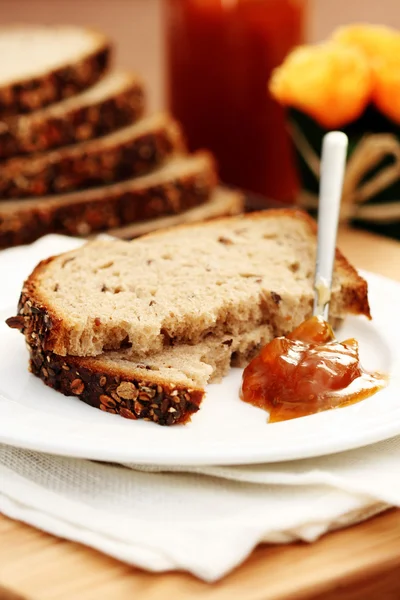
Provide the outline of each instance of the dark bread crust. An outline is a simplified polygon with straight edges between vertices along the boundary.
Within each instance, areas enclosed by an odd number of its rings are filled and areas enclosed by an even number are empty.
[[[194,389],[160,380],[155,383],[154,378],[146,378],[146,368],[139,368],[129,377],[124,369],[112,368],[93,359],[68,356],[63,357],[45,350],[45,338],[47,315],[36,309],[26,316],[8,319],[8,323],[11,327],[19,329],[24,333],[30,355],[30,369],[33,374],[41,379],[45,384],[67,396],[76,396],[85,403],[109,413],[116,414],[129,419],[142,419],[164,425],[182,424],[190,421],[191,415],[198,411],[201,402],[205,393],[204,389]]]
[[[205,392],[201,389],[197,390],[172,387],[166,382],[164,386],[141,379],[121,377],[118,373],[102,370],[97,371],[89,369],[80,363],[86,360],[68,356],[64,358],[52,353],[41,353],[37,348],[31,351],[30,364],[30,369],[32,373],[40,378],[45,384],[67,396],[73,395],[89,405],[109,413],[116,414],[129,419],[142,419],[164,425],[184,424],[191,420],[191,416],[198,411]],[[129,384],[128,393],[124,392],[127,386],[122,384]],[[122,389],[121,395],[117,392]]]
[[[54,311],[50,307],[38,288],[40,284],[41,275],[47,265],[57,257],[51,257],[38,264],[26,281],[21,294],[18,306],[18,315],[26,317],[29,321],[34,313],[41,312],[41,334],[43,338],[43,348],[47,351],[56,351],[59,355],[66,354],[64,349],[68,344],[68,329],[65,325],[65,320]],[[344,313],[361,314],[371,319],[368,297],[368,288],[367,283],[348,262],[338,250],[337,255],[338,265],[348,279],[343,281],[341,295]],[[305,220],[314,234],[316,230],[316,224],[314,220],[302,211],[294,209],[277,209],[235,217],[239,222],[253,219],[263,219],[280,215],[284,215]],[[230,222],[233,217],[225,217],[202,223],[202,227],[214,226],[216,222],[222,225]],[[184,228],[190,228],[198,226],[198,224],[188,224],[174,227],[174,231]],[[153,237],[159,233],[148,234]],[[143,236],[144,240],[149,236]]]
[[[31,275],[25,283],[20,296],[18,304],[18,313],[16,317],[11,317],[5,321],[12,328],[20,329],[24,333],[27,331],[33,332],[35,327],[40,335],[41,350],[47,351],[54,347],[58,340],[62,342],[64,335],[62,325],[62,319],[58,318],[44,303],[39,300],[36,292],[37,282],[37,278],[45,267],[57,257],[53,256],[40,262],[35,268]]]
[[[172,178],[162,183],[141,188],[135,187],[128,189],[117,184],[108,188],[98,188],[70,195],[71,203],[66,201],[69,196],[65,196],[62,204],[58,201],[63,197],[44,198],[37,207],[31,201],[29,211],[27,204],[21,202],[21,208],[16,207],[12,212],[8,210],[2,213],[0,207],[0,248],[29,243],[46,234],[53,233],[72,235],[88,235],[92,233],[182,212],[206,202],[217,183],[216,166],[211,154],[207,153],[209,160],[208,165],[200,170]],[[76,202],[78,195],[81,200]]]
[[[143,115],[145,98],[143,84],[138,80],[133,80],[129,86],[112,96],[89,105],[69,109],[62,115],[51,114],[22,116],[3,122],[0,126],[0,158],[5,159],[20,155],[46,151],[57,147],[70,145],[105,135],[115,130],[135,122]]]
[[[0,119],[18,114],[29,113],[69,97],[82,91],[97,82],[109,66],[112,44],[102,35],[92,31],[93,38],[98,42],[93,46],[93,50],[77,62],[62,66],[39,76],[17,81],[0,87]]]
[[[0,165],[0,195],[3,200],[62,193],[119,181],[148,172],[172,154],[184,150],[185,146],[181,129],[175,121],[166,117],[163,122],[155,126],[152,130],[137,134],[126,140],[120,140],[108,148],[104,146],[101,138],[84,143],[80,149],[79,145],[63,148],[32,158],[13,158]]]

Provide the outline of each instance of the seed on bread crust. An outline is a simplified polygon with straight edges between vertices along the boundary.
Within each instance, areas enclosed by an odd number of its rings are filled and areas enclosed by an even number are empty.
[[[71,386],[70,388],[73,394],[80,395],[84,390],[84,384],[82,380],[78,378],[77,378],[72,381]]]
[[[136,415],[131,411],[126,408],[121,408],[119,412],[120,415],[125,418],[130,419],[137,419]]]
[[[114,400],[110,397],[106,395],[100,395],[99,399],[102,405],[103,403],[106,407],[113,408],[117,405],[116,401]]]
[[[24,326],[24,318],[21,314],[17,316],[11,317],[6,320],[6,324],[11,328],[22,330]]]
[[[133,383],[127,382],[122,382],[118,387],[115,392],[122,398],[127,400],[131,400],[136,399],[139,393],[137,389],[134,385]]]

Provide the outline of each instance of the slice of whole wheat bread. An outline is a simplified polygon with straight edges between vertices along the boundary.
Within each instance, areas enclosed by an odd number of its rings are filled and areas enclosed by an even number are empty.
[[[211,194],[208,200],[200,205],[177,214],[148,220],[109,230],[107,234],[121,239],[130,240],[153,232],[183,224],[202,222],[222,217],[237,215],[244,211],[244,195],[239,191],[221,186],[218,186]]]
[[[71,96],[85,89],[96,82],[107,68],[110,56],[111,44],[107,37],[100,33],[84,28],[64,26],[17,25],[0,27],[0,54],[2,58],[0,69],[0,117],[35,111],[49,104]]]
[[[142,82],[136,75],[121,71],[115,71],[105,76],[93,86],[81,93],[29,114],[10,118],[0,123],[0,158],[4,159],[19,155],[46,151],[56,147],[65,146],[102,136],[136,121],[144,114],[144,88]]]
[[[157,354],[144,358],[132,356],[127,350],[109,351],[97,357],[63,357],[43,349],[38,327],[33,320],[25,335],[30,354],[30,370],[48,385],[66,395],[75,395],[85,402],[104,411],[127,418],[153,421],[161,425],[170,425],[187,422],[198,409],[205,392],[205,386],[210,381],[219,381],[227,372],[232,361],[237,365],[243,366],[250,360],[265,342],[271,338],[271,331],[268,325],[259,326],[253,331],[236,338],[225,336],[221,338],[210,336],[197,345],[179,345],[168,348]]]
[[[64,193],[75,190],[115,182],[148,172],[174,153],[183,151],[185,146],[180,126],[169,115],[161,113],[142,119],[136,123],[105,136],[70,146],[31,156],[12,158],[0,164],[0,196],[3,201],[9,198],[22,198],[57,193]]]
[[[94,241],[78,249],[41,262],[24,284],[19,304],[18,318],[28,330],[34,314],[44,349],[63,355],[69,354],[81,356],[97,355],[108,349],[117,349],[129,342],[133,354],[157,353],[172,343],[197,343],[210,334],[219,337],[226,335],[237,336],[263,324],[269,324],[273,335],[286,334],[311,314],[316,243],[316,224],[306,213],[290,209],[268,211],[172,228],[130,242],[116,241]],[[331,317],[341,318],[348,313],[370,315],[366,283],[338,251],[336,260],[331,303]]]
[[[46,234],[55,233],[74,235],[85,235],[125,225],[168,215],[175,215],[207,201],[217,182],[217,175],[215,161],[209,152],[199,152],[189,156],[173,157],[158,169],[147,175],[127,180],[123,182],[68,194],[31,199],[0,201],[0,248],[29,243]]]

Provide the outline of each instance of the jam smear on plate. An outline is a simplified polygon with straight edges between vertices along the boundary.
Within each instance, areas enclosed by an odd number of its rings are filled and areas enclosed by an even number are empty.
[[[276,422],[304,416],[330,409],[341,407],[358,402],[371,396],[387,385],[387,377],[378,373],[369,373],[362,368],[359,358],[358,342],[353,338],[340,342],[336,340],[331,326],[320,317],[312,317],[304,322],[286,337],[277,337],[265,346],[244,370],[241,396],[244,401],[263,409],[269,412],[269,422]]]

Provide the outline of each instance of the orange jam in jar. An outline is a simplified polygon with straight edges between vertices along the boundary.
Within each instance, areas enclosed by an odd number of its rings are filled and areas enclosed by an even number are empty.
[[[284,109],[270,94],[267,84],[274,68],[280,65],[289,51],[304,41],[308,0],[164,0],[166,39],[166,72],[168,108],[182,124],[191,150],[207,147],[216,155],[222,181],[277,200],[293,203],[298,190],[298,184]]]

